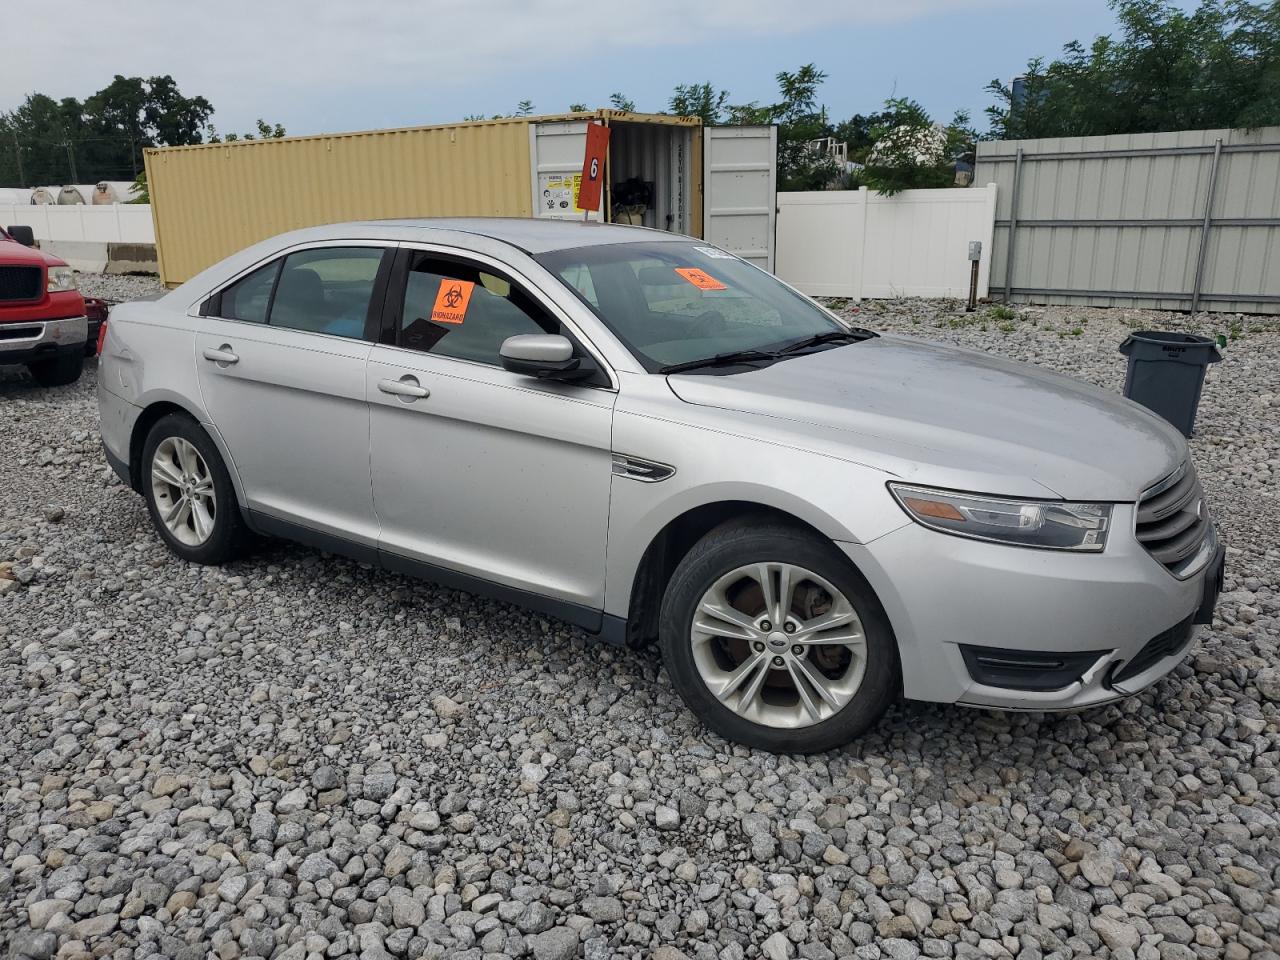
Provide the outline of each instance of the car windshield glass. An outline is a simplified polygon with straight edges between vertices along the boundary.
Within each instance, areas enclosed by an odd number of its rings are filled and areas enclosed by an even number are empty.
[[[827,313],[756,267],[714,247],[675,240],[601,245],[556,251],[539,256],[539,261],[563,280],[599,317],[649,371],[745,351],[777,352],[818,335],[846,330]]]

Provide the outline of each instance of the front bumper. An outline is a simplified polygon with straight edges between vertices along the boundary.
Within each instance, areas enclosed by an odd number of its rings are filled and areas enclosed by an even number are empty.
[[[1222,548],[1215,542],[1214,559],[1195,575],[1179,581],[1131,538],[1116,535],[1102,554],[1079,554],[1012,547],[947,536],[912,523],[868,544],[839,544],[870,582],[884,605],[898,641],[907,698],[1008,709],[1069,710],[1111,702],[1140,691],[1174,669],[1193,643],[1192,624],[1211,614],[1220,581]],[[966,662],[964,648],[994,648],[1042,655],[1093,653],[1058,689],[1017,689],[980,682]],[[1133,504],[1115,506],[1112,529],[1119,531],[1133,526]],[[1154,644],[1156,638],[1186,624],[1185,642]]]
[[[70,318],[24,321],[6,321],[0,325],[0,363],[23,363],[52,357],[62,353],[83,351],[88,337],[88,321],[84,315]]]

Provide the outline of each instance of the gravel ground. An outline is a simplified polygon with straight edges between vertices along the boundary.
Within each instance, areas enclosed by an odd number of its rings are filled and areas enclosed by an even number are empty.
[[[115,482],[98,449],[92,364],[78,385],[44,392],[18,373],[0,372],[0,798],[0,937],[13,956],[231,958],[486,956],[711,958],[954,957],[1276,958],[1280,953],[1280,670],[1280,512],[1274,475],[1280,467],[1280,334],[1274,321],[1204,317],[1197,326],[1235,336],[1206,386],[1194,453],[1231,552],[1219,618],[1184,664],[1150,691],[1117,705],[1068,716],[982,712],[920,704],[897,705],[878,729],[841,752],[801,759],[740,749],[705,732],[679,704],[653,652],[616,651],[549,619],[285,544],[222,570],[175,561],[150,530],[141,499]],[[1010,319],[964,314],[948,303],[914,301],[863,306],[865,324],[993,350],[1118,388],[1124,369],[1115,347],[1131,327],[1183,327],[1185,319],[1136,311],[1027,309]],[[110,278],[100,293],[137,296],[151,285]]]
[[[86,274],[77,274],[78,287],[85,296],[98,297],[113,301],[128,300],[164,291],[164,288],[157,277],[118,275]]]

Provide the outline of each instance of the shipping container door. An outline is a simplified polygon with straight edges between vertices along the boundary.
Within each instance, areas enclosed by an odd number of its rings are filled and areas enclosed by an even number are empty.
[[[776,207],[777,128],[773,126],[704,127],[703,174],[704,198],[703,238],[771,272],[774,268],[774,247]]]
[[[530,159],[532,198],[536,217],[561,219],[583,219],[583,211],[575,206],[585,155],[587,120],[572,120],[530,124]],[[600,211],[591,211],[590,220],[601,220]]]

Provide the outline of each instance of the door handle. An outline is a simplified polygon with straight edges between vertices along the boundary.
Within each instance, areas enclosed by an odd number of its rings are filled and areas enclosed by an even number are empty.
[[[410,375],[406,375],[399,380],[383,379],[378,382],[378,389],[382,392],[400,397],[407,402],[417,399],[430,397],[430,390],[422,386],[416,378]]]
[[[239,358],[232,350],[230,344],[224,344],[219,348],[215,349],[211,348],[207,348],[203,350],[203,355],[206,360],[213,361],[220,365],[225,366],[237,363]]]

